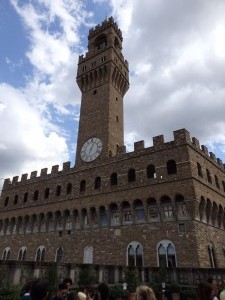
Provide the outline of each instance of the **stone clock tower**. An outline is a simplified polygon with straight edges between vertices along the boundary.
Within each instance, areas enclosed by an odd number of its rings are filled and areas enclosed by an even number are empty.
[[[81,55],[79,59],[77,75],[77,82],[82,94],[80,118],[77,144],[76,161],[75,167],[95,164],[104,161],[107,157],[114,156],[117,151],[117,147],[124,144],[123,98],[129,87],[129,76],[128,63],[124,58],[122,54],[122,34],[120,30],[112,17],[90,30],[88,38],[88,51],[85,56]]]

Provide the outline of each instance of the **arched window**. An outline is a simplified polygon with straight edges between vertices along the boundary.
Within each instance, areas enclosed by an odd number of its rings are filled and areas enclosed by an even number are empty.
[[[96,177],[95,180],[95,189],[100,189],[101,187],[101,177]]]
[[[48,199],[49,198],[50,190],[51,189],[47,188],[45,190],[45,199]]]
[[[39,194],[38,190],[35,190],[33,198],[34,201],[37,201],[38,199]]]
[[[161,204],[163,216],[164,219],[173,219],[173,209],[172,205],[171,200],[168,196],[165,196],[161,197]]]
[[[211,199],[207,199],[206,208],[206,220],[208,224],[211,223],[211,216],[212,204],[210,200]]]
[[[124,224],[129,223],[133,222],[132,221],[132,217],[131,208],[129,202],[125,201],[122,204],[123,218],[123,222]]]
[[[61,194],[61,185],[58,185],[56,189],[56,196],[60,196]]]
[[[84,252],[83,263],[86,264],[93,264],[93,248],[92,246],[88,246],[84,248]]]
[[[131,168],[130,170],[129,168],[128,175],[128,182],[135,182],[136,178],[136,174],[135,169]]]
[[[72,190],[72,185],[73,184],[69,183],[67,185],[67,194],[71,194]]]
[[[17,193],[14,197],[14,204],[15,206],[18,202],[18,197]]]
[[[153,164],[151,164],[147,166],[147,178],[156,178],[156,174],[155,167]]]
[[[178,218],[181,219],[187,218],[189,216],[186,204],[184,200],[184,197],[182,195],[178,194],[175,197],[175,201],[176,205]]]
[[[158,263],[159,267],[175,267],[177,266],[176,259],[176,254],[175,247],[171,241],[167,240],[163,240],[158,244],[157,248],[158,258]]]
[[[223,181],[222,182],[223,190],[225,193],[225,182]]]
[[[36,252],[35,261],[37,261],[41,262],[45,261],[45,258],[46,250],[44,246],[39,246]]]
[[[215,254],[215,250],[212,244],[210,243],[208,246],[208,250],[210,265],[211,268],[216,268],[217,266]]]
[[[127,265],[130,266],[143,266],[143,248],[141,244],[135,241],[134,241],[130,243],[127,248]]]
[[[205,212],[206,202],[203,196],[202,195],[201,200],[199,206],[199,215],[200,221],[205,222],[206,222],[206,214]]]
[[[64,251],[63,251],[62,247],[59,247],[56,251],[55,261],[58,263],[63,262],[64,255]]]
[[[28,193],[26,192],[24,194],[23,201],[25,204],[28,200]]]
[[[137,199],[134,202],[135,219],[138,222],[144,222],[145,220],[145,214],[143,204],[141,200]]]
[[[2,260],[9,260],[11,251],[9,247],[6,247],[3,252],[2,256]]]
[[[177,169],[175,160],[171,160],[167,161],[167,171],[168,175],[175,174],[177,173]]]
[[[84,180],[83,179],[80,183],[80,192],[84,192],[86,189],[86,181]]]
[[[151,221],[158,221],[160,219],[159,210],[155,199],[154,198],[150,198],[147,200],[148,208],[148,219]]]
[[[95,207],[91,207],[90,211],[91,221],[92,226],[97,226],[98,224],[98,218],[97,214],[96,209]]]
[[[117,185],[117,172],[116,174],[115,172],[111,174],[111,179],[110,177],[111,185]]]
[[[215,183],[217,188],[220,189],[220,186],[219,181],[217,176],[215,174],[214,179],[215,177]]]
[[[106,226],[108,225],[108,221],[106,211],[104,206],[101,206],[99,209],[99,214],[100,222],[101,226]]]
[[[86,209],[82,209],[81,214],[82,218],[82,222],[83,228],[85,228],[89,226],[89,223],[87,211]]]
[[[212,180],[210,172],[208,169],[206,169],[207,177],[208,182],[211,183],[212,183]]]
[[[7,207],[9,203],[9,197],[6,197],[5,199],[4,206]]]
[[[23,261],[27,260],[26,259],[27,248],[25,247],[21,247],[18,254],[18,260]]]
[[[203,178],[202,168],[200,164],[198,163],[197,162],[197,166],[198,176],[199,176]]]
[[[97,50],[99,50],[103,48],[107,45],[107,36],[105,34],[101,34],[101,35],[97,37],[94,43]]]
[[[119,210],[117,204],[113,203],[112,203],[109,208],[110,210],[111,219],[110,222],[111,226],[115,226],[120,225],[120,223]]]

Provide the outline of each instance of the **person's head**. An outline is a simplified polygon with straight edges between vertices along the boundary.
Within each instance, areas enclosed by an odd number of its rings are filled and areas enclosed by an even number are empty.
[[[211,284],[207,282],[203,282],[198,285],[197,295],[197,299],[200,300],[212,300],[214,295],[213,294],[213,290]]]
[[[105,300],[109,298],[109,287],[104,283],[102,283],[98,285],[98,288],[97,288],[100,295],[100,300]]]
[[[137,300],[156,300],[156,298],[153,290],[149,287],[145,285],[140,285],[142,286],[138,286],[136,290],[137,298]]]
[[[32,282],[28,282],[23,286],[22,291],[24,293],[30,293],[32,285]]]
[[[62,283],[58,285],[57,293],[57,297],[61,298],[62,299],[66,299],[66,298],[68,294],[68,289],[66,284],[64,283]]]
[[[39,280],[35,280],[37,281],[34,281],[31,287],[31,293],[30,291],[31,300],[44,300],[48,299],[49,292],[48,285],[46,282],[43,282]]]
[[[67,285],[68,290],[70,290],[71,287],[73,283],[71,278],[65,278],[63,281],[63,283]]]
[[[79,300],[79,298],[77,294],[78,293],[72,292],[68,294],[67,299],[68,300]]]
[[[217,289],[218,287],[217,286],[217,282],[214,278],[210,277],[211,278],[208,278],[207,282],[211,285],[212,289]]]

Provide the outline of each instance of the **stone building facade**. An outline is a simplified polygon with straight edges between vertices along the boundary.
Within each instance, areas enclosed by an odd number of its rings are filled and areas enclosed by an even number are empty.
[[[225,268],[225,165],[221,161],[195,138],[185,129],[174,131],[174,139],[165,143],[163,135],[153,137],[153,146],[144,147],[144,141],[134,142],[134,152],[127,152],[124,145],[123,98],[129,87],[129,75],[128,64],[122,54],[122,33],[113,19],[109,18],[89,32],[88,52],[79,58],[77,81],[82,93],[80,120],[75,166],[70,166],[70,162],[64,163],[61,170],[57,164],[49,171],[43,168],[38,177],[36,171],[11,179],[5,179],[0,201],[0,259],[5,260],[67,263],[124,266],[131,265],[147,267],[156,267],[160,266],[184,268]]]

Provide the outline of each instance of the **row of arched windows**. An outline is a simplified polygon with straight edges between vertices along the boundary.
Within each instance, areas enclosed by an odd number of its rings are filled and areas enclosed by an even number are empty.
[[[177,267],[177,263],[176,250],[174,244],[169,240],[163,240],[158,243],[157,248],[157,265],[160,267]],[[138,241],[133,241],[127,246],[126,255],[126,266],[144,266],[144,251],[142,246]],[[83,264],[94,264],[94,247],[89,245],[84,248],[83,253]],[[207,247],[208,254],[210,266],[212,268],[216,268],[217,266],[215,251],[214,246],[210,243]],[[47,261],[46,258],[46,249],[43,245],[38,247],[35,254],[34,261],[41,262]],[[64,250],[62,246],[56,249],[54,261],[58,263],[64,262]],[[23,246],[18,250],[17,260],[22,261],[27,261],[27,247]],[[10,260],[11,251],[10,247],[6,247],[3,251],[1,259],[4,260]]]
[[[156,178],[157,177],[156,172],[155,165],[151,164],[149,164],[146,169],[146,174],[147,178],[152,179]],[[168,160],[170,161],[167,161],[167,174],[169,175],[178,173],[177,172],[176,162],[173,160]],[[132,183],[136,181],[136,170],[133,168],[128,169],[127,178],[128,183]],[[118,174],[114,171],[110,176],[110,185],[113,186],[117,186],[118,184]],[[97,176],[94,181],[94,189],[96,190],[100,190],[102,186],[102,178],[99,176]],[[84,179],[80,181],[80,185],[79,189],[80,193],[84,193],[86,190],[87,183],[85,179]],[[39,190],[35,190],[30,200],[32,200],[35,202],[39,200],[40,196]],[[58,184],[55,191],[55,196],[57,197],[61,196],[62,192],[62,185]],[[69,182],[66,187],[66,195],[68,195],[72,194],[73,187],[71,182]],[[45,200],[49,199],[50,195],[50,189],[48,186],[44,191],[44,196],[43,196]],[[19,202],[19,196],[17,193],[12,200],[12,205],[17,205]],[[28,200],[29,197],[28,192],[25,192],[23,196],[22,202],[27,203],[29,199]],[[10,202],[10,200],[9,196],[7,196],[4,201],[4,205],[5,207],[9,206]]]
[[[206,171],[206,177],[207,181],[211,184],[213,183],[213,176],[214,178],[215,185],[219,190],[220,188],[220,183],[217,175],[212,176],[209,170],[207,168]],[[200,163],[197,163],[198,176],[202,178],[204,178],[203,174],[202,165],[201,167]],[[225,181],[223,180],[221,181],[223,190],[225,193]]]
[[[157,246],[157,252],[158,266],[163,267],[177,267],[176,257],[176,253],[174,244],[168,240],[162,240]],[[128,246],[126,252],[126,265],[131,266],[144,266],[144,257],[143,248],[141,244],[136,241],[132,241]],[[94,264],[94,250],[93,246],[85,246],[83,253],[83,264]],[[38,247],[35,254],[34,261],[42,262],[46,261],[46,249],[43,245]],[[19,249],[17,256],[17,260],[22,261],[27,261],[27,247],[24,246]],[[55,257],[55,262],[64,262],[64,251],[63,247],[56,248]],[[1,259],[4,260],[10,260],[11,251],[10,247],[6,247],[3,251]]]
[[[116,203],[112,203],[107,207],[103,206],[103,205],[98,208],[92,207],[89,209],[84,208],[79,211],[77,209],[52,212],[42,213],[38,215],[35,214],[4,219],[5,220],[0,220],[0,235],[5,235],[31,233],[68,230],[67,231],[83,228],[86,228],[102,226],[117,226],[135,223],[156,222],[189,219],[190,215],[184,198],[181,194],[177,194],[173,200],[167,195],[162,196],[157,202],[155,198],[149,198],[145,201],[138,199],[134,200],[131,205],[128,201],[124,201],[119,205]]]

